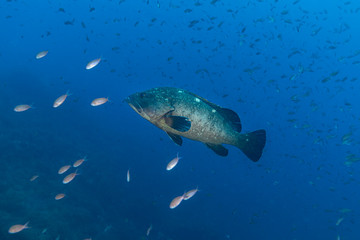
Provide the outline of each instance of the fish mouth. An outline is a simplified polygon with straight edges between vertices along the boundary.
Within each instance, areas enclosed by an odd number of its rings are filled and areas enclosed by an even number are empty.
[[[133,98],[135,97],[130,96],[128,97],[124,100],[124,101],[128,103],[131,108],[135,110],[138,114],[141,114],[143,111],[143,109],[136,99]]]

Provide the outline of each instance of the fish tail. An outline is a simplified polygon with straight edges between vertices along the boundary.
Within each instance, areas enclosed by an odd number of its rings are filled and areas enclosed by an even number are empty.
[[[24,224],[24,229],[30,228],[32,228],[28,226],[29,222],[29,221]]]
[[[262,154],[266,141],[266,131],[262,129],[256,131],[244,134],[240,134],[236,145],[248,158],[254,162],[257,162],[260,158]]]

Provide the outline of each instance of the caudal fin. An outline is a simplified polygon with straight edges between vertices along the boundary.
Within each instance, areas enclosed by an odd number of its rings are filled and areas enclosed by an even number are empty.
[[[266,131],[264,130],[258,130],[256,131],[245,134],[241,134],[239,138],[239,140],[236,146],[251,160],[256,163],[260,158],[262,154],[266,141]]]

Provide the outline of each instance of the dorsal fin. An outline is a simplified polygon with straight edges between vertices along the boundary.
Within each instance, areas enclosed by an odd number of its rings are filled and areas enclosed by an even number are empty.
[[[231,122],[234,129],[236,131],[240,133],[242,129],[242,127],[239,116],[233,110],[225,108],[220,108],[220,111],[218,108],[217,110],[223,117],[227,119]]]

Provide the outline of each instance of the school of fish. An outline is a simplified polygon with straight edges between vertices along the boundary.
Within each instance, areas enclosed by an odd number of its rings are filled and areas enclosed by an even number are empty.
[[[76,170],[70,173],[63,178],[62,183],[66,185],[73,181],[74,181],[75,177],[79,175],[78,169],[87,159],[84,157],[77,160],[72,164],[67,164],[60,167],[57,172],[59,176],[67,172],[72,168],[75,168]],[[169,205],[169,209],[175,209],[181,204],[183,200],[188,200],[194,196],[198,191],[198,186],[197,188],[184,192],[183,194],[172,199]],[[60,96],[54,100],[53,104],[53,108],[57,108],[64,104],[66,100],[70,95],[69,89],[66,93]],[[22,224],[15,224],[10,227],[8,232],[12,234],[17,233],[29,228],[28,223]],[[173,170],[178,164],[181,158],[178,152],[175,157],[166,165],[166,170],[169,171]],[[95,99],[91,101],[90,105],[94,107],[102,105],[110,101],[108,97],[95,98]],[[28,104],[22,104],[15,106],[14,111],[17,112],[24,112],[34,107]],[[89,62],[86,66],[86,70],[89,70],[97,66],[100,63],[101,59],[100,57]],[[67,195],[64,193],[57,193],[54,198],[57,201],[64,199]],[[45,57],[48,53],[48,51],[41,51],[36,55],[36,59],[40,59]],[[128,169],[126,175],[126,180],[129,184],[130,180],[130,169]],[[152,223],[145,233],[148,237],[153,227]],[[35,175],[30,178],[31,182],[35,181],[40,176]],[[43,230],[46,232],[47,229]],[[92,239],[90,238],[84,238],[87,239]]]
[[[115,16],[108,15],[106,21],[106,29],[111,29],[111,24],[119,25],[122,21],[142,34],[139,41],[134,37],[130,41],[140,49],[145,46],[157,49],[157,45],[161,46],[161,58],[166,59],[156,70],[167,80],[178,80],[168,71],[175,63],[180,74],[185,74],[183,63],[175,50],[179,46],[186,54],[189,50],[200,53],[193,70],[199,80],[204,80],[211,85],[215,78],[221,79],[226,73],[219,69],[232,68],[249,76],[247,80],[257,87],[258,94],[264,97],[262,102],[255,103],[257,110],[265,110],[260,105],[270,103],[272,98],[279,98],[275,106],[269,107],[275,116],[280,108],[285,111],[285,121],[271,122],[270,117],[267,123],[270,128],[282,123],[277,135],[282,137],[281,141],[288,141],[284,138],[286,129],[294,128],[308,134],[310,144],[323,147],[336,140],[340,133],[339,145],[347,147],[344,156],[346,169],[352,173],[353,169],[360,160],[357,148],[349,148],[358,143],[357,125],[350,122],[353,117],[358,122],[358,115],[351,109],[356,109],[356,105],[351,102],[351,95],[342,97],[348,94],[348,86],[358,82],[358,75],[351,74],[351,68],[357,68],[360,64],[360,49],[351,46],[354,36],[351,30],[357,29],[355,18],[360,12],[357,1],[333,1],[334,9],[328,8],[327,4],[304,5],[302,0],[282,1],[265,1],[261,0],[240,2],[233,6],[228,2],[219,0],[186,2],[171,1],[165,4],[158,0],[154,1],[141,1],[153,6],[157,13],[163,10],[174,11],[174,16],[181,24],[175,26],[161,14],[151,15],[142,18],[139,11],[144,12],[143,8],[139,9],[138,19],[119,14]],[[100,25],[102,19],[90,15],[92,23],[83,11],[80,19],[65,5],[52,7],[50,14],[54,14],[56,10],[65,17],[59,19],[64,26],[85,32],[84,41],[94,45],[96,49],[83,46],[83,52],[102,51],[99,46],[103,38],[96,38],[97,34],[105,38],[105,33],[95,31],[92,25]],[[321,115],[331,117],[323,107],[326,103],[310,96],[323,91],[316,89],[321,89],[326,93],[324,98],[346,117],[345,121],[340,117],[330,124],[324,120],[319,128],[312,120]],[[65,190],[78,182],[77,163],[62,166],[58,171],[59,183]],[[80,68],[85,72],[97,71],[102,64],[110,66],[99,54],[80,63]],[[179,32],[186,33],[186,27],[191,31],[187,40],[185,34],[179,38],[163,38],[162,34],[154,34],[153,38],[146,38],[152,33],[151,29],[159,29],[166,34],[166,25],[172,28],[179,27]],[[61,111],[72,98],[62,88],[48,105]],[[349,222],[354,224],[356,217],[346,217],[351,210],[343,207],[331,222],[336,227],[341,227]],[[174,199],[170,207],[174,209],[198,193],[196,188],[181,195],[183,189],[175,190]],[[43,63],[55,55],[48,46],[44,46],[37,54],[31,54],[31,58],[38,63]],[[31,114],[38,107],[30,102],[24,104],[20,99],[12,110],[17,113]],[[58,33],[55,25],[48,28],[42,28],[41,44],[54,40]],[[125,48],[132,50],[131,45],[122,45],[121,41],[105,43],[116,54],[123,56],[128,53]],[[331,175],[324,160],[317,166],[320,173],[308,182],[312,186],[316,186],[316,180],[323,178],[322,172]],[[9,233],[17,233],[29,228],[28,223],[22,224],[29,220],[25,217],[9,229]],[[166,165],[167,175],[179,170],[174,168],[183,164],[177,155]],[[45,178],[41,172],[36,171],[25,178],[33,184],[39,184]],[[108,102],[108,98],[100,97],[88,102],[93,107],[100,106]],[[90,2],[88,8],[89,14],[100,12],[95,2]],[[310,106],[306,122],[301,117],[304,113],[299,104]],[[68,200],[64,193],[51,193],[49,198],[61,199]],[[346,229],[331,229],[339,240],[342,232],[350,228],[346,224]],[[356,181],[356,174],[352,174],[345,182],[349,186]],[[9,11],[2,17],[14,22],[16,18]],[[116,32],[110,32],[117,37],[124,35],[123,28],[117,28]],[[46,8],[41,8],[41,14],[34,14],[34,18],[48,15]],[[226,101],[231,101],[227,94],[231,89],[226,85],[228,92],[222,92],[222,98]],[[6,9],[7,4],[24,1],[6,0],[1,8]],[[225,155],[225,150],[209,145],[211,149]],[[180,135],[171,134],[172,140],[181,143]],[[132,181],[136,182],[136,168],[131,168]],[[293,161],[306,162],[306,160],[290,155]],[[253,14],[246,15],[246,9],[257,9]],[[225,54],[223,63],[217,62],[221,53]],[[119,0],[118,4],[122,7],[130,1]],[[325,67],[318,64],[334,58]],[[203,7],[211,6],[215,11],[207,12]],[[19,32],[20,37],[28,40],[26,33]],[[126,181],[130,183],[130,169],[126,174]],[[250,101],[239,96],[237,102]],[[153,228],[151,224],[146,233],[147,237]],[[281,81],[289,82],[288,86],[281,86]],[[343,73],[341,65],[346,65],[347,71]],[[316,155],[310,164],[316,166]],[[296,36],[296,41],[289,41],[292,35]],[[125,76],[135,73],[122,71]],[[203,16],[196,15],[199,10],[203,12]],[[280,183],[278,179],[273,182],[274,186]],[[268,5],[269,9],[262,9],[262,5]],[[117,61],[116,66],[126,65]],[[351,86],[356,94],[358,88]],[[76,53],[71,51],[70,58]],[[21,27],[26,27],[26,23],[22,23]],[[275,46],[275,52],[269,51]],[[277,75],[270,69],[276,69]],[[59,236],[56,240],[65,239]],[[311,44],[315,49],[308,48]],[[246,60],[241,64],[242,57]],[[69,60],[63,59],[62,64]],[[173,120],[174,115],[168,114]],[[273,145],[276,140],[271,138]],[[176,14],[181,12],[181,18]],[[36,29],[31,34],[36,35]],[[288,96],[279,94],[285,92]],[[121,170],[125,175],[126,169]],[[61,184],[61,180],[68,183]],[[211,69],[215,64],[217,68]]]

